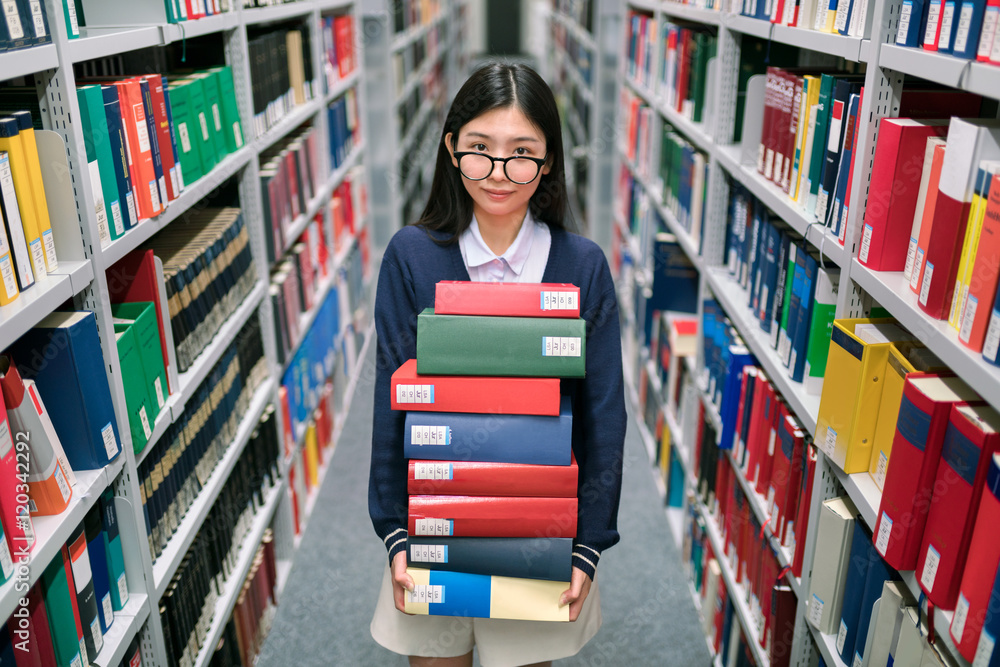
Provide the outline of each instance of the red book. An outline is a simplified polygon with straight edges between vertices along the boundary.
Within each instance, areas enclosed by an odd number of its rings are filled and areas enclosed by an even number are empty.
[[[334,18],[334,25],[336,56],[339,70],[339,74],[341,78],[348,76],[355,69],[353,47],[354,43],[353,30],[353,18],[349,15],[341,15]]]
[[[419,375],[416,371],[416,359],[409,359],[394,372],[391,379],[391,408],[395,410],[475,413],[540,415],[555,416],[559,414],[560,395],[558,378],[524,378],[504,377]]]
[[[23,642],[24,650],[15,650],[15,659],[17,667],[48,667],[56,664],[56,660],[46,610],[41,592],[37,587],[32,587],[23,597],[27,602],[27,616],[21,616],[19,610],[17,615],[10,618],[8,622],[8,628],[13,641],[20,646]]]
[[[919,307],[932,318],[948,319],[953,296],[957,271],[979,164],[982,160],[1000,158],[1000,121],[993,119],[969,119],[953,118],[950,123],[944,160],[942,166],[938,191],[933,212],[933,220],[925,256],[918,300]]]
[[[0,516],[6,541],[6,547],[0,547],[10,549],[3,560],[19,561],[23,555],[29,553],[34,544],[34,535],[28,503],[18,503],[19,472],[28,473],[28,466],[23,461],[30,461],[27,450],[28,439],[18,440],[23,451],[20,459],[11,431],[4,402],[0,393]],[[4,565],[4,574],[8,579],[13,574],[7,572]],[[19,469],[18,460],[22,462],[23,468]]]
[[[863,231],[858,257],[860,263],[875,271],[902,271],[906,262],[907,251],[921,177],[926,139],[931,136],[944,136],[948,121],[936,120],[915,120],[907,118],[883,118],[879,130],[868,200],[864,215]]]
[[[804,492],[799,499],[794,525],[789,538],[793,551],[792,574],[796,577],[802,576],[806,536],[809,522],[809,510],[813,488],[813,481],[817,457],[817,451],[814,445],[809,445],[805,460],[806,464],[804,472]]]
[[[807,433],[794,416],[788,415],[786,419],[783,431],[791,441],[788,445],[783,441],[781,445],[782,456],[788,456],[784,448],[789,447],[792,453],[787,481],[783,499],[779,503],[777,494],[775,503],[779,508],[777,515],[773,520],[780,523],[780,530],[776,531],[782,545],[789,549],[792,545],[795,523],[802,494],[803,481],[804,449],[806,445]]]
[[[911,570],[915,569],[945,434],[953,405],[977,399],[977,395],[958,378],[929,374],[918,376],[909,376],[905,382],[892,449],[873,537],[876,549],[889,565],[898,570]]]
[[[162,77],[158,74],[143,77],[149,84],[158,143],[160,150],[163,171],[167,184],[168,199],[171,201],[177,198],[184,187],[181,169],[174,154],[171,136],[171,127],[168,121],[166,105],[163,90]]]
[[[794,633],[795,617],[797,602],[795,594],[789,586],[780,583],[774,585],[771,590],[771,613],[769,622],[770,630],[770,667],[789,667]]]
[[[774,460],[778,443],[778,431],[785,417],[789,414],[786,406],[772,387],[772,395],[769,408],[765,413],[765,423],[761,424],[764,431],[763,448],[761,454],[755,486],[757,493],[762,497],[766,497],[770,485]]]
[[[133,185],[136,195],[136,204],[140,218],[150,218],[156,216],[163,210],[159,195],[159,188],[154,170],[151,140],[147,127],[139,78],[132,78],[115,83],[118,90],[133,180]]]
[[[59,558],[63,561],[72,609],[76,628],[76,632],[81,656],[87,655],[86,645],[84,637],[84,630],[80,615],[77,597],[78,591],[73,573],[72,564],[72,557],[67,544],[63,544],[61,550]]]
[[[772,129],[774,125],[775,104],[777,85],[777,67],[767,67],[761,139],[758,151],[757,171],[766,178],[770,178],[770,174],[773,169],[773,160]]]
[[[780,24],[783,22],[785,11],[785,0],[774,0],[771,11],[770,18],[770,23]]]
[[[564,283],[518,283],[441,281],[436,284],[434,308],[436,314],[449,315],[538,317],[580,318],[580,293],[578,287]]]
[[[679,66],[677,79],[675,107],[678,112],[683,112],[683,105],[688,95],[691,62],[692,56],[692,42],[693,38],[691,30],[687,29],[681,29],[678,42],[678,62]]]
[[[939,187],[941,170],[946,152],[946,143],[934,146],[923,210],[915,212],[915,216],[920,215],[919,235],[910,284],[911,291],[919,294],[922,283],[926,250],[930,237]]]
[[[779,70],[779,76],[778,87],[776,91],[776,112],[772,121],[776,124],[772,141],[775,153],[773,169],[770,176],[771,181],[780,187],[785,167],[790,158],[788,152],[787,130],[791,122],[792,110],[797,76],[784,70]]]
[[[975,58],[979,62],[989,62],[997,28],[997,18],[992,19],[993,25],[993,30],[990,30],[984,26]],[[993,14],[1000,13],[1000,0],[987,0],[985,13],[987,17]],[[988,24],[988,21],[983,22]]]
[[[576,537],[578,498],[539,498],[417,495],[409,497],[408,532],[412,535],[487,537],[555,537],[571,538]]]
[[[991,181],[986,209],[970,281],[967,304],[959,338],[964,345],[976,352],[982,351],[1000,277],[1000,264],[997,260],[1000,255],[1000,175],[994,175]]]
[[[407,490],[410,495],[510,496],[527,497],[577,497],[578,466],[574,458],[570,464],[565,466],[510,463],[500,463],[461,461],[409,461]]]
[[[993,454],[1000,448],[1000,415],[989,406],[957,405],[952,408],[934,484],[933,501],[929,510],[921,544],[916,570],[917,579],[931,602],[944,609],[954,609],[975,518]]]
[[[937,51],[941,32],[942,18],[945,11],[946,0],[929,0],[928,5],[928,12],[926,20],[926,27],[921,40],[922,49],[930,51]]]
[[[784,160],[780,177],[776,176],[775,183],[787,194],[790,189],[790,179],[795,155],[800,107],[804,82],[804,77],[788,73],[791,86],[791,94],[790,111],[788,115],[788,124],[782,126],[783,132],[783,152]]]
[[[131,252],[106,271],[107,282],[111,303],[151,302],[155,304],[163,361],[169,384],[170,368],[162,305],[160,301],[160,285],[155,263],[154,251],[137,249]],[[170,393],[176,392],[177,387],[170,387]]]
[[[771,476],[766,496],[768,512],[771,520],[772,532],[783,545],[785,523],[788,516],[786,509],[789,500],[793,500],[798,496],[800,489],[802,446],[803,438],[797,421],[792,415],[785,413],[781,420],[777,438]],[[794,493],[789,493],[789,489],[794,489]]]
[[[983,625],[991,599],[991,593],[1000,560],[1000,542],[996,536],[996,529],[1000,522],[1000,454],[994,454],[991,458],[987,479],[980,497],[978,510],[975,514],[975,521],[962,576],[956,608],[950,628],[950,634],[958,650],[967,660],[972,661],[975,657]]]
[[[744,366],[742,370],[741,385],[738,404],[735,429],[732,443],[719,443],[723,446],[729,445],[734,456],[734,460],[738,461],[741,449],[740,440],[740,425],[742,424],[745,407],[748,383],[751,381],[750,372],[751,366]]]
[[[767,419],[770,414],[770,406],[774,396],[771,384],[762,370],[758,372],[751,418],[751,430],[748,436],[746,477],[751,486],[755,486],[760,469],[761,459],[766,454],[766,442],[768,431]]]

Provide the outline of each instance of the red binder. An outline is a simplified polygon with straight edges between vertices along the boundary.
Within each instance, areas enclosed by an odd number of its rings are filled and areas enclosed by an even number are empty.
[[[154,74],[143,77],[149,84],[158,144],[160,149],[162,166],[167,186],[168,199],[171,201],[177,198],[184,187],[180,168],[176,163],[171,136],[171,127],[167,117],[167,112],[161,75]],[[164,206],[168,202],[161,202]]]
[[[959,378],[930,374],[907,378],[903,392],[892,449],[873,537],[876,548],[890,566],[898,570],[915,570],[945,433],[953,405],[975,399],[976,395]]]
[[[512,496],[525,497],[548,497],[575,498],[577,494],[578,467],[574,457],[570,465],[548,465],[459,461],[409,461],[407,491],[412,495]]]
[[[766,453],[766,442],[768,431],[765,414],[769,414],[770,403],[773,399],[773,388],[763,371],[758,371],[752,407],[750,433],[747,440],[746,475],[748,482],[755,486],[758,475],[762,456]]]
[[[797,500],[801,490],[802,449],[804,442],[804,433],[795,417],[786,413],[781,422],[775,446],[774,462],[767,495],[772,531],[780,543],[784,544],[786,528],[786,523],[793,521],[797,505]]]
[[[960,592],[950,630],[955,645],[966,660],[972,661],[975,656],[991,596],[995,575],[1000,564],[1000,541],[996,537],[996,528],[1000,523],[1000,454],[994,454],[991,458],[987,479],[981,495],[960,587]]]
[[[418,375],[416,371],[416,359],[409,359],[394,372],[391,379],[391,408],[395,410],[558,416],[560,399],[559,378],[534,378]]]
[[[952,407],[933,489],[933,498],[927,519],[915,572],[919,583],[931,602],[944,609],[954,609],[975,518],[992,457],[1000,448],[1000,415],[988,406],[960,405]]]
[[[47,614],[43,599],[39,587],[33,587],[23,597],[27,602],[27,616],[11,617],[8,622],[8,627],[12,638],[16,638],[18,644],[24,643],[24,650],[16,650],[16,661],[17,667],[47,667],[57,664],[54,652]]]
[[[809,510],[813,488],[813,482],[817,457],[817,451],[815,446],[810,445],[805,459],[806,463],[804,484],[805,490],[799,500],[793,529],[790,535],[786,532],[786,542],[793,550],[792,572],[795,577],[801,577],[803,568],[805,541],[809,522]]]
[[[984,202],[986,208],[969,287],[968,302],[965,308],[965,320],[961,325],[959,338],[962,343],[976,352],[982,352],[1000,275],[1000,263],[996,258],[1000,257],[1000,175],[994,175],[990,183],[988,201]]]
[[[436,284],[434,308],[436,314],[497,316],[580,318],[580,292],[577,286],[561,283],[505,283],[441,281]]]
[[[768,494],[776,452],[780,444],[778,440],[778,432],[784,419],[789,413],[787,407],[772,386],[772,395],[769,408],[765,413],[766,422],[762,424],[763,438],[761,442],[762,449],[755,486],[758,494],[765,498]]]
[[[474,537],[554,537],[571,538],[576,537],[578,498],[537,498],[416,495],[409,498],[408,530],[410,535],[465,536]]]

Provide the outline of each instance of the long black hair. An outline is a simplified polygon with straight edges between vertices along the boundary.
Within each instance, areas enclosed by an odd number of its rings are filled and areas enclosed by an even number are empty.
[[[513,107],[521,111],[544,135],[550,168],[548,174],[540,174],[540,184],[528,204],[534,219],[564,229],[569,211],[565,183],[563,146],[559,113],[551,90],[535,70],[525,65],[492,62],[475,71],[457,93],[446,117],[439,144],[434,176],[428,201],[416,224],[430,230],[449,233],[448,243],[453,243],[470,226],[473,213],[473,200],[463,186],[461,173],[454,166],[445,139],[448,133],[452,133],[453,149],[458,138],[460,128],[483,113],[494,109]]]

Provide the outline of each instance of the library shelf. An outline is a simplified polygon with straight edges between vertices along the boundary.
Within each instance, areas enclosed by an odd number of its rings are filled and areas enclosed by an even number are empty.
[[[811,632],[817,647],[824,661],[828,667],[847,667],[836,648],[837,637],[831,634],[826,634],[822,633],[807,621],[805,623]]]
[[[730,14],[725,17],[725,25],[729,30],[810,50],[825,53],[856,62],[862,62],[862,46],[866,39],[859,37],[852,37],[815,31],[809,29],[776,24],[763,20],[736,14]]]
[[[576,63],[566,56],[563,61],[563,66],[575,86],[577,91],[585,102],[589,105],[593,105],[594,97],[591,85],[586,82]]]
[[[657,12],[660,8],[660,3],[655,0],[628,0],[627,5],[634,9],[650,12]]]
[[[313,220],[317,213],[321,212],[324,206],[328,205],[333,192],[344,180],[349,172],[359,161],[364,149],[364,143],[359,143],[351,151],[341,166],[336,168],[330,175],[325,184],[320,187],[314,196],[307,204],[306,210],[293,221],[287,233],[285,246],[281,250],[279,257],[285,255]]]
[[[756,168],[741,163],[742,146],[738,145],[717,146],[715,154],[723,168],[736,180],[746,187],[754,196],[807,240],[814,247],[819,249],[825,258],[844,268],[850,260],[850,255],[824,224],[813,215],[806,215],[805,211],[789,199],[787,195],[773,183],[757,172]]]
[[[702,613],[703,613],[700,594],[694,587],[693,583],[689,577],[688,584],[688,589],[693,601],[696,610],[700,618],[703,618]],[[708,646],[709,654],[712,658],[712,667],[723,667],[722,658],[720,654],[715,653],[714,647],[710,638],[705,634],[706,645]]]
[[[781,545],[769,527],[771,518],[767,510],[765,498],[760,495],[747,479],[744,470],[740,467],[732,456],[731,450],[725,450],[725,455],[734,471],[736,477],[754,513],[762,526],[767,526],[766,533],[770,544],[776,553],[779,566],[784,569],[790,568],[793,555],[788,548]],[[798,599],[802,599],[801,590],[801,581],[788,569],[785,578]]]
[[[673,507],[665,507],[665,513],[671,537],[674,541],[675,548],[680,550],[683,542],[683,531],[685,515],[686,514],[683,508]],[[666,488],[662,486],[662,479],[654,473],[654,477],[659,481],[660,493],[661,497],[665,495]]]
[[[299,533],[294,539],[294,545],[296,552],[300,546],[303,539],[320,494],[327,472],[330,466],[330,459],[325,458],[317,473],[317,483],[308,493],[303,512],[301,522],[301,529]],[[327,455],[332,456],[333,452],[333,447],[331,447]]]
[[[26,291],[20,293],[14,301],[0,308],[0,349],[5,349],[48,315],[89,285],[94,278],[93,265],[90,261],[72,261],[60,260],[58,271],[39,280]]]
[[[77,63],[110,56],[139,49],[164,45],[164,31],[160,25],[146,25],[144,26],[98,27],[80,26],[80,37],[68,41],[67,53],[69,61]]]
[[[172,222],[188,213],[195,204],[220,186],[225,181],[246,166],[253,156],[253,148],[246,146],[228,155],[208,174],[190,184],[186,184],[185,188],[176,199],[168,203],[165,211],[157,216],[142,221],[102,248],[103,261],[106,266],[110,267]]]
[[[279,605],[282,599],[284,588],[288,581],[292,569],[293,563],[293,559],[276,559],[276,575],[275,596]]]
[[[114,622],[103,637],[103,647],[96,657],[93,663],[96,667],[118,667],[122,662],[131,642],[150,614],[150,602],[147,594],[130,592],[128,601],[122,611],[114,613]]]
[[[163,25],[165,43],[175,42],[234,29],[240,25],[240,17],[238,12],[230,11],[212,16],[208,16],[195,20]]]
[[[230,443],[221,459],[216,465],[197,497],[187,510],[163,551],[153,562],[153,591],[157,600],[161,598],[207,515],[225,484],[257,425],[267,405],[272,402],[274,395],[274,380],[269,378],[256,389],[247,411],[240,422],[234,440]]]
[[[397,107],[405,103],[412,93],[416,89],[422,85],[424,80],[442,58],[445,52],[443,45],[438,45],[434,54],[426,56],[420,66],[415,70],[411,72],[408,78],[401,87],[396,99],[395,103]]]
[[[322,98],[317,97],[293,108],[278,121],[254,140],[253,144],[258,154],[263,152],[300,126],[314,117],[320,109]]]
[[[867,471],[858,473],[848,474],[839,468],[832,460],[827,457],[828,465],[834,472],[840,484],[845,490],[870,531],[874,530],[875,524],[881,501],[881,493]]]
[[[336,283],[336,271],[331,271],[329,276],[320,286],[314,298],[313,307],[308,311],[300,314],[298,331],[301,333],[301,337],[292,346],[287,356],[286,363],[282,366],[282,378],[287,371],[294,357],[306,336],[330,290]]]
[[[329,89],[324,98],[325,106],[343,95],[349,90],[357,85],[360,80],[360,70],[356,69],[345,77],[341,78],[334,82],[333,86]]]
[[[658,112],[673,128],[678,130],[685,136],[699,149],[707,154],[711,154],[715,151],[716,145],[708,133],[703,123],[697,123],[682,114],[674,108],[669,106],[663,98],[645,86],[631,78],[626,78],[625,82],[646,104]]]
[[[9,618],[19,605],[21,598],[40,577],[43,571],[60,550],[72,533],[83,520],[88,511],[96,504],[102,492],[114,481],[125,465],[127,455],[122,451],[115,460],[102,469],[74,471],[77,481],[68,507],[59,515],[31,517],[35,536],[35,543],[29,555],[25,558],[19,553],[12,553],[15,570],[14,576],[0,587],[0,618]]]
[[[971,663],[965,659],[958,650],[950,634],[950,627],[954,614],[954,610],[943,610],[935,605],[933,616],[933,628],[937,637],[936,641],[942,641],[949,655],[958,667],[971,667]],[[900,571],[899,574],[913,599],[921,603],[922,619],[926,623],[928,610],[927,601],[920,599],[923,593],[918,582],[914,571]]]
[[[918,305],[918,299],[901,272],[874,272],[854,260],[850,268],[850,278],[882,306],[922,343],[983,398],[995,407],[1000,407],[1000,368],[985,361],[979,353],[970,350],[960,342],[958,332],[950,326],[947,320],[936,320],[925,314]]]
[[[580,44],[592,52],[597,50],[597,45],[592,35],[572,18],[567,15],[560,12],[553,12],[552,15],[558,23],[566,28]]]
[[[46,70],[58,68],[59,60],[56,46],[52,44],[46,44],[27,48],[0,53],[0,81],[3,81],[29,75]]]
[[[726,557],[721,534],[713,516],[697,498],[695,502],[698,511],[701,515],[714,552],[721,569],[727,592],[734,606],[758,667],[770,667],[769,657],[761,646],[759,639],[759,630],[744,594],[744,587],[737,582],[730,563]]]
[[[937,82],[958,89],[978,94],[995,99],[1000,98],[1000,68],[995,65],[957,58],[949,55],[888,44],[882,44],[879,50],[879,66],[897,72]]]
[[[713,267],[704,273],[711,289],[740,333],[742,339],[748,348],[752,352],[772,383],[781,394],[801,423],[810,434],[815,434],[820,399],[819,395],[807,394],[802,383],[792,381],[776,350],[770,344],[769,335],[762,330],[747,305],[747,294],[728,274],[725,268]]]
[[[319,0],[318,5],[320,10],[324,12],[337,12],[348,8],[355,4],[355,0]]]
[[[419,134],[425,130],[424,126],[425,122],[433,111],[435,104],[435,100],[431,97],[426,97],[423,102],[416,116],[407,129],[401,140],[397,153],[397,158],[394,162],[398,165],[402,160],[410,158],[410,150],[416,142]]]
[[[250,527],[239,548],[235,566],[223,586],[221,593],[216,601],[210,624],[201,647],[194,661],[194,667],[205,667],[210,664],[215,652],[215,648],[229,620],[241,593],[244,582],[249,573],[258,548],[287,486],[287,478],[281,478],[278,483],[266,492],[264,503],[254,515]]]
[[[678,2],[663,2],[658,6],[665,15],[676,18],[693,21],[704,24],[717,26],[722,24],[724,17],[721,11],[706,9],[692,6]]]
[[[242,21],[247,25],[251,25],[281,21],[297,18],[311,13],[315,8],[313,2],[290,2],[266,7],[241,9]]]
[[[444,20],[445,12],[439,11],[437,15],[418,25],[414,25],[400,33],[396,34],[391,40],[390,49],[392,53],[398,52],[427,35],[433,28]]]
[[[356,390],[359,383],[362,371],[365,367],[365,360],[375,335],[375,325],[373,320],[366,329],[364,341],[357,357],[357,362],[351,371],[346,390],[343,399],[342,414],[346,415],[349,410]]]

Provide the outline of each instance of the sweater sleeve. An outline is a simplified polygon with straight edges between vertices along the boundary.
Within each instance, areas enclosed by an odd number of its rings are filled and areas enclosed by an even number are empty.
[[[374,314],[377,338],[371,459],[369,478],[369,512],[375,531],[384,542],[390,561],[394,555],[406,548],[408,503],[407,494],[407,469],[402,447],[404,426],[404,412],[392,411],[390,398],[391,376],[402,363],[416,355],[416,299],[413,283],[400,266],[391,242],[382,260],[377,287]]]
[[[578,446],[577,457],[580,467],[578,532],[573,551],[573,564],[593,578],[601,553],[618,542],[617,519],[622,483],[624,440],[627,420],[624,399],[624,389],[618,308],[616,294],[607,263],[602,253],[599,260],[599,270],[589,290],[596,296],[589,297],[582,314],[587,323],[587,344],[586,377],[580,389],[574,420],[579,421],[581,429],[576,439]]]

